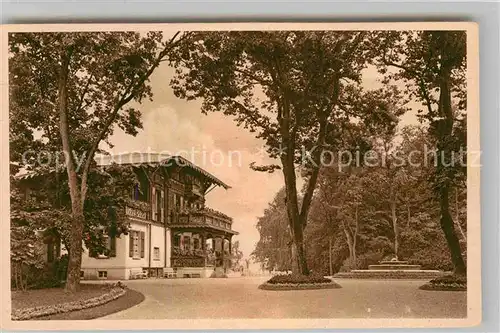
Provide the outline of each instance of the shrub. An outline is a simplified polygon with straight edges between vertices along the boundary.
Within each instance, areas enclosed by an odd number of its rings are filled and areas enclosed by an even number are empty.
[[[54,277],[60,280],[61,281],[65,281],[67,276],[67,272],[68,262],[69,259],[67,254],[66,254],[57,259],[53,264],[53,265],[52,269]]]
[[[62,282],[56,277],[55,277],[50,274],[42,274],[35,280],[30,284],[28,288],[31,289],[39,289],[54,288],[58,288],[62,286]]]
[[[464,284],[466,285],[467,284],[467,280],[466,276],[450,275],[447,275],[431,280],[430,283],[439,284],[453,283]]]
[[[415,256],[408,259],[408,264],[416,264],[421,265],[421,268],[425,270],[434,270],[451,271],[453,270],[453,266],[449,258],[446,253],[442,255],[429,255]]]
[[[467,280],[465,276],[449,275],[445,275],[445,276],[433,279],[426,284],[419,288],[423,290],[450,291],[463,291],[467,290]]]

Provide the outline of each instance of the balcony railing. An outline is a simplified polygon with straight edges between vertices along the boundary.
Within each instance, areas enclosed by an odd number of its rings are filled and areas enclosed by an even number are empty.
[[[203,249],[186,250],[173,246],[172,249],[171,261],[172,267],[203,267],[216,265],[215,264],[216,257],[213,253],[202,250]]]
[[[217,261],[219,266],[222,262],[222,257],[220,253],[217,255],[213,252],[209,250],[207,251],[201,250],[203,249],[186,250],[176,246],[172,247],[171,263],[172,267],[206,267],[215,266]],[[226,261],[230,261],[231,257],[228,251],[224,251],[224,258]]]
[[[142,202],[137,202],[139,201],[131,203],[125,207],[125,212],[127,216],[136,218],[144,220],[150,220],[151,218],[151,210],[148,203]]]
[[[183,210],[173,214],[172,224],[184,224],[209,225],[229,230],[231,231],[232,219],[226,215],[220,212],[207,208],[197,209]]]

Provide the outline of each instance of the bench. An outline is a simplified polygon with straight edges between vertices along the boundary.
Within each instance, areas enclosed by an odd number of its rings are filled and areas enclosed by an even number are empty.
[[[148,272],[143,270],[144,271],[131,271],[130,274],[130,278],[133,279],[141,279],[148,278]]]
[[[184,276],[182,277],[187,278],[201,278],[201,274],[197,273],[193,273],[189,274],[184,274]]]

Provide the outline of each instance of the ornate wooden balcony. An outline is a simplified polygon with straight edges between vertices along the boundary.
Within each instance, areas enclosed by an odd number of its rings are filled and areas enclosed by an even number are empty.
[[[130,217],[139,219],[144,220],[150,220],[151,218],[151,210],[149,205],[150,204],[145,202],[135,201],[136,202],[132,202],[126,206],[125,211],[126,215]]]
[[[228,231],[234,234],[238,234],[234,231],[232,231],[232,218],[222,213],[212,209],[208,208],[201,209],[194,209],[181,211],[172,215],[171,223],[172,227],[208,227],[219,230],[224,231]]]
[[[214,266],[216,261],[215,255],[200,249],[198,249],[191,251],[186,251],[177,247],[172,247],[171,263],[172,267],[201,267]]]

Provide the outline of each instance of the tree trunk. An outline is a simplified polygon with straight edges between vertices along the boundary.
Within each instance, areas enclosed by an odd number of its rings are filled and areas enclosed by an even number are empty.
[[[460,216],[459,208],[458,189],[458,187],[455,191],[455,205],[456,215],[455,222],[462,236],[464,241],[467,241],[467,238],[465,232],[464,233],[462,226],[461,228],[460,220],[459,216]]]
[[[329,275],[332,276],[333,276],[333,269],[332,252],[332,237],[330,237],[329,240]]]
[[[451,215],[449,211],[448,187],[446,186],[440,190],[440,211],[441,213],[440,224],[445,236],[450,251],[451,257],[454,267],[454,274],[461,275],[466,275],[466,266],[462,256],[461,251],[460,243],[455,231],[454,227],[454,223]]]
[[[396,204],[393,200],[391,203],[391,215],[393,227],[394,237],[394,250],[395,258],[399,260],[399,230],[397,222],[396,205]]]
[[[21,264],[22,282],[23,289],[25,292],[28,288],[28,277],[29,267],[26,265]],[[26,267],[23,267],[24,266]],[[24,268],[26,269],[23,269]]]
[[[295,250],[295,254],[292,260],[292,274],[307,275],[309,274],[305,252],[304,241],[304,231],[305,223],[301,218],[298,206],[295,171],[293,149],[288,148],[288,151],[286,155],[282,157],[283,173],[285,182],[286,200],[287,213],[293,244],[292,250]],[[291,143],[286,142],[287,145]]]
[[[409,229],[410,226],[411,216],[410,204],[408,202],[407,205],[407,228]]]
[[[357,267],[356,256],[355,249],[355,245],[352,233],[349,226],[344,222],[343,225],[343,229],[346,236],[347,243],[349,250],[349,258],[351,269],[356,269]]]
[[[60,133],[68,178],[69,189],[71,201],[72,213],[69,240],[69,249],[66,287],[66,291],[73,292],[78,291],[79,287],[82,253],[82,235],[84,218],[83,211],[83,202],[80,193],[78,183],[78,178],[72,153],[69,130],[67,100],[67,90],[69,67],[72,51],[72,47],[68,47],[65,54],[62,55],[58,86],[58,100]]]
[[[298,273],[302,275],[308,275],[310,272],[308,268],[304,241],[304,234],[302,226],[300,226],[294,233],[294,237],[295,241],[294,242],[296,246],[296,258],[298,269]]]
[[[438,155],[437,172],[438,176],[445,175],[447,171],[446,161],[451,160],[451,154],[449,146],[449,141],[451,137],[453,128],[453,116],[451,104],[450,75],[451,70],[447,70],[446,68],[442,68],[440,87],[440,92],[438,113],[442,118],[439,122],[438,130],[437,134],[438,138]],[[454,222],[450,212],[449,203],[450,180],[445,177],[445,180],[439,184],[439,198],[441,218],[440,219],[440,224],[445,236],[454,267],[454,274],[461,275],[466,275],[466,266],[462,256],[460,244],[454,228]]]
[[[360,206],[356,205],[355,210],[355,229],[352,237],[352,241],[353,245],[352,244],[353,250],[353,261],[354,265],[353,268],[356,269],[357,269],[357,254],[356,250],[357,244],[357,238],[359,230],[359,220],[358,211],[359,207]]]
[[[17,263],[14,263],[12,266],[14,279],[15,285],[15,289],[18,290],[19,290],[18,275]]]
[[[356,269],[356,264],[354,260],[354,254],[353,247],[351,243],[350,242],[348,246],[349,248],[349,254],[350,270]]]
[[[78,212],[76,208],[76,215],[74,209],[71,224],[72,228],[70,234],[70,247],[68,253],[68,263],[66,285],[65,290],[71,292],[75,292],[79,290],[80,278],[81,265],[82,257],[82,236],[84,220],[83,211],[80,207]]]

